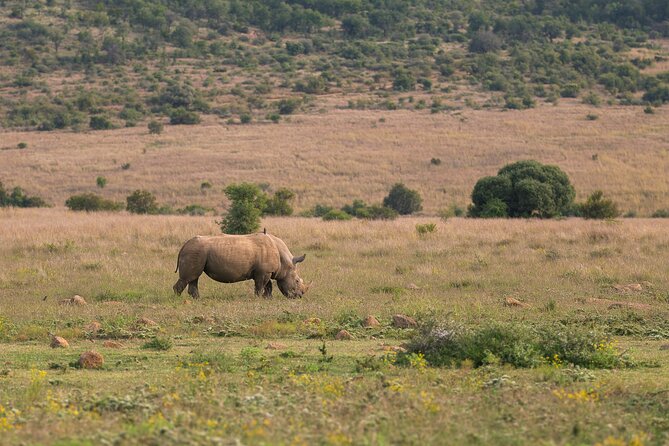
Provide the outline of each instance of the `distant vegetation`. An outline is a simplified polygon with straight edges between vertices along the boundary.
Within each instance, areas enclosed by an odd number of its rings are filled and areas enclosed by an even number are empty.
[[[21,207],[25,208],[34,207],[45,207],[49,205],[41,198],[37,196],[28,196],[22,188],[18,187],[12,188],[11,192],[6,190],[2,182],[0,182],[0,207]]]
[[[281,0],[99,1],[44,0],[31,2],[0,2],[0,61],[0,87],[9,92],[0,102],[0,117],[4,126],[48,130],[68,128],[99,130],[134,125],[146,118],[167,117],[172,124],[197,124],[203,113],[230,119],[236,117],[243,123],[266,119],[277,123],[281,115],[312,109],[319,94],[355,93],[359,96],[348,104],[351,108],[429,109],[434,112],[467,106],[517,109],[532,107],[539,101],[555,102],[561,97],[585,97],[595,91],[607,100],[625,104],[661,104],[669,102],[669,74],[643,71],[663,59],[651,39],[669,37],[669,11],[664,0],[637,0],[614,3],[598,0],[520,2],[445,0],[386,1],[356,0]],[[406,100],[412,94],[421,95],[420,101]],[[633,53],[635,47],[649,51]]]
[[[498,217],[532,217],[549,218],[567,214],[573,211],[573,203],[575,196],[575,191],[567,175],[557,166],[545,165],[533,160],[526,160],[509,164],[500,169],[497,175],[481,178],[476,184],[472,193],[472,205],[469,210],[469,215],[473,217],[493,218]]]

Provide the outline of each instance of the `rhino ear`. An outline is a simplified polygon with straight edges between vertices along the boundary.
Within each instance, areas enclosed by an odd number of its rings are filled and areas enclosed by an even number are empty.
[[[292,261],[293,265],[297,265],[296,264],[301,262],[305,260],[306,254],[302,254],[304,255],[297,257],[293,257]]]

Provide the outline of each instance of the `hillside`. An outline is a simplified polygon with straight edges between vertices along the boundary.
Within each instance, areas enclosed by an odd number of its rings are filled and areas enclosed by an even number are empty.
[[[522,109],[572,96],[593,104],[661,104],[669,100],[669,62],[665,39],[669,34],[669,11],[664,0],[639,0],[612,5],[600,0],[536,1],[527,2],[439,0],[435,1],[359,0],[148,1],[140,0],[108,1],[0,1],[0,117],[3,126],[45,130],[72,128],[76,130],[135,126],[150,116],[180,124],[197,123],[205,113],[230,122],[275,121],[298,110],[315,112],[339,107],[361,109],[428,109],[436,114],[464,108]]]

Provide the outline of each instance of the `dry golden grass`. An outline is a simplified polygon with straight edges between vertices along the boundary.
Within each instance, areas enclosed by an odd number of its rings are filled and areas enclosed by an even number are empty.
[[[318,203],[340,206],[358,197],[370,202],[380,202],[394,182],[402,182],[420,191],[428,215],[455,203],[466,207],[473,186],[479,177],[493,174],[506,163],[529,158],[560,166],[569,174],[581,199],[598,188],[618,202],[623,211],[636,210],[641,216],[669,206],[669,132],[669,108],[659,108],[654,115],[644,114],[641,107],[592,107],[564,99],[558,106],[544,105],[525,111],[466,110],[449,114],[401,111],[392,112],[335,110],[319,115],[297,115],[280,124],[227,125],[221,120],[209,118],[200,126],[167,126],[163,135],[149,135],[144,125],[135,128],[85,133],[3,131],[1,146],[13,149],[20,142],[28,142],[28,149],[0,151],[0,179],[7,185],[18,185],[60,207],[71,194],[96,190],[95,177],[104,175],[109,181],[102,194],[122,201],[133,189],[142,188],[155,192],[160,202],[178,206],[197,203],[222,209],[224,184],[246,181],[289,187],[297,192],[296,208],[301,211]],[[199,187],[204,180],[215,186],[204,196]],[[441,158],[442,165],[430,166],[430,158]],[[585,119],[590,112],[600,116],[595,122]],[[125,162],[131,165],[127,171],[120,168]]]

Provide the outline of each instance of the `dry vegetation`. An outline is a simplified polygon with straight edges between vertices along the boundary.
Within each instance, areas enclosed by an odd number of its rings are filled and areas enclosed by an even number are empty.
[[[145,127],[87,133],[3,131],[1,156],[0,177],[5,184],[18,185],[60,207],[71,194],[95,190],[95,177],[104,176],[109,180],[103,195],[121,200],[133,190],[142,187],[156,194],[160,202],[178,206],[197,203],[223,210],[223,186],[232,182],[247,181],[270,184],[274,188],[286,186],[297,192],[296,209],[304,210],[318,203],[340,206],[356,198],[379,203],[392,184],[399,181],[419,190],[425,201],[425,211],[428,215],[454,204],[467,206],[472,187],[480,176],[493,174],[507,162],[530,158],[560,166],[571,177],[580,200],[598,188],[617,201],[623,211],[635,211],[642,217],[669,206],[667,108],[658,108],[654,114],[644,114],[642,107],[592,107],[564,99],[558,106],[544,105],[525,111],[465,110],[445,115],[426,112],[332,111],[319,115],[297,115],[280,124],[226,125],[223,120],[210,119],[200,126],[168,126],[162,135],[149,135]],[[199,184],[209,181],[215,186],[203,195]],[[19,141],[28,143],[26,150],[15,149]],[[431,158],[441,158],[441,166],[430,165]],[[586,120],[587,114],[597,114],[598,120]],[[131,163],[126,171],[120,166]]]
[[[328,223],[313,219],[268,218],[262,224],[285,240],[294,253],[308,253],[300,274],[316,285],[302,300],[253,298],[251,283],[225,285],[201,279],[201,300],[192,301],[172,296],[176,255],[182,242],[195,234],[215,234],[219,231],[212,217],[136,216],[113,214],[82,214],[53,209],[0,211],[0,443],[82,444],[119,441],[123,444],[230,444],[237,440],[245,444],[665,444],[669,439],[666,398],[669,351],[660,349],[669,335],[668,227],[664,220],[633,219],[618,222],[454,219],[404,218],[391,222]],[[482,367],[431,368],[417,355],[405,366],[395,365],[383,345],[398,345],[413,332],[390,327],[390,315],[401,312],[421,320],[448,318],[473,327],[492,321],[547,325],[558,321],[617,334],[614,344],[602,344],[634,359],[636,367],[607,370],[573,368],[552,358],[539,368],[519,369],[493,364]],[[74,370],[69,364],[92,347],[107,357],[102,371]],[[49,331],[69,339],[70,349],[49,349]],[[59,305],[59,300],[77,293],[89,300],[86,306]],[[358,322],[371,313],[383,323],[379,329],[362,329]],[[437,231],[419,236],[415,224],[437,222]],[[353,341],[334,341],[334,333],[342,327],[353,332]],[[615,290],[617,284],[641,283],[641,290]],[[141,316],[157,321],[159,328],[136,324]],[[526,307],[504,306],[506,296],[520,300]],[[612,301],[633,303],[631,308],[608,308]],[[108,337],[120,341],[120,349],[102,345]],[[317,325],[301,322],[313,316],[322,319]],[[101,322],[99,332],[89,329],[91,321]],[[269,342],[278,343],[279,350],[264,349]],[[146,348],[146,337],[159,337]]]

